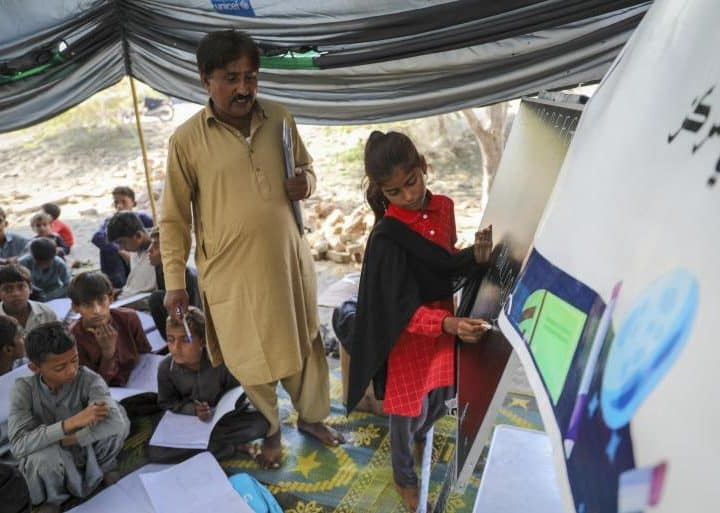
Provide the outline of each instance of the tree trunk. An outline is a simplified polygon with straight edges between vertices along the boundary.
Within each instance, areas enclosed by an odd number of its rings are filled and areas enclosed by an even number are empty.
[[[438,139],[447,139],[447,128],[445,120],[445,116],[441,114],[437,116],[438,126]]]
[[[462,112],[477,141],[482,154],[481,185],[481,210],[484,211],[488,201],[489,191],[499,165],[504,145],[505,126],[507,114],[507,103],[503,102],[491,106],[485,109],[485,114],[488,119],[485,126],[473,109],[466,109]]]

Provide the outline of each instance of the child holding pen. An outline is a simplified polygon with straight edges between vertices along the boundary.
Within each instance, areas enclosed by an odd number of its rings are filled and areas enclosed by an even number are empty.
[[[158,367],[158,404],[161,409],[187,415],[195,415],[202,421],[211,420],[213,410],[224,394],[239,385],[223,363],[213,368],[205,350],[205,317],[197,307],[190,307],[180,323],[171,316],[167,318],[166,331],[170,355]],[[219,460],[230,458],[238,451],[249,452],[248,442],[264,436],[269,426],[267,420],[253,408],[244,393],[236,403],[234,410],[227,414],[215,425],[208,448]],[[152,461],[163,463],[175,463],[198,453],[198,450],[149,446],[149,456]]]

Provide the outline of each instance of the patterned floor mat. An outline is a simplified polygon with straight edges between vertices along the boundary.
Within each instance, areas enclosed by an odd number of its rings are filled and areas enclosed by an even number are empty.
[[[394,489],[392,482],[387,418],[357,411],[348,418],[340,401],[341,393],[340,371],[336,360],[330,359],[332,409],[329,423],[345,435],[348,443],[336,448],[327,447],[297,431],[296,426],[297,415],[292,408],[289,398],[282,391],[280,400],[283,440],[283,463],[281,469],[273,471],[262,470],[249,456],[230,459],[220,462],[228,475],[246,471],[267,486],[287,513],[356,513],[375,512],[400,513],[406,511]],[[119,459],[119,470],[123,476],[147,463],[146,448],[154,426],[159,419],[160,414],[133,419],[131,432]],[[430,501],[434,503],[453,456],[455,445],[452,417],[447,417],[436,424],[433,448],[433,459]],[[509,424],[532,429],[543,429],[540,417],[534,398],[516,394],[508,394],[497,420],[496,424]],[[451,493],[445,511],[449,513],[471,512],[484,462],[483,455],[469,484],[462,493]],[[76,500],[65,504],[65,509],[77,505]]]

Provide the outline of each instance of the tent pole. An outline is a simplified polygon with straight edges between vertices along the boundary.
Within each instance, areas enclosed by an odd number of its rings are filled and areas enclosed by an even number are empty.
[[[129,77],[132,95],[136,126],[142,153],[145,174],[147,191],[150,202],[153,219],[156,225],[158,221],[157,216],[156,206],[151,184],[151,180],[146,148],[140,118],[137,95],[133,77]]]

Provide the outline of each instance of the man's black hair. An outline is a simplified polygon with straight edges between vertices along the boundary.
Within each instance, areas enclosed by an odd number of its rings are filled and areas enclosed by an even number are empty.
[[[32,240],[30,244],[30,252],[33,258],[37,261],[47,262],[48,261],[53,260],[57,253],[57,246],[54,240],[44,237],[39,237]]]
[[[108,240],[113,242],[122,237],[131,237],[140,232],[145,232],[145,228],[138,216],[133,212],[124,211],[114,214],[108,223],[106,230]]]
[[[131,199],[135,204],[135,193],[133,189],[129,187],[125,186],[118,186],[113,189],[112,194],[114,196],[118,195],[127,197]]]
[[[18,264],[10,264],[6,265],[0,266],[0,286],[7,283],[26,282],[30,286],[32,285],[31,272],[26,268]]]
[[[79,274],[73,277],[68,288],[68,295],[71,300],[72,304],[76,306],[90,303],[97,300],[101,300],[113,291],[111,282],[105,274],[99,271],[92,271]]]
[[[54,203],[46,203],[41,206],[42,210],[51,216],[54,221],[59,218],[61,211],[60,207]]]
[[[4,315],[0,315],[0,350],[6,346],[14,345],[14,342],[20,328],[18,322],[12,317]]]
[[[216,69],[223,69],[231,62],[243,57],[248,57],[254,70],[259,70],[260,54],[259,48],[250,36],[244,32],[233,30],[224,30],[209,33],[202,38],[197,49],[196,54],[198,69],[201,75],[210,75]]]
[[[74,338],[67,330],[62,323],[57,321],[43,324],[31,330],[26,336],[25,348],[28,359],[35,364],[42,364],[50,354],[62,354],[74,347],[76,343]]]

